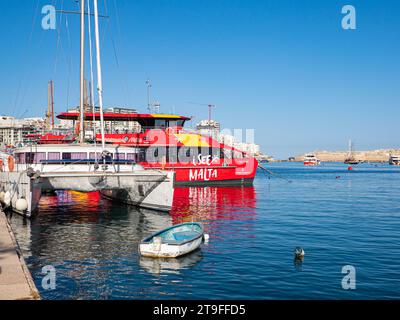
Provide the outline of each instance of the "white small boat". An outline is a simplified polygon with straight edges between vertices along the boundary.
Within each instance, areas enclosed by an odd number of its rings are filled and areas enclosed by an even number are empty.
[[[390,165],[399,166],[400,166],[400,155],[390,155],[389,162]]]
[[[204,238],[204,230],[202,224],[193,222],[194,223],[185,223],[173,226],[153,234],[142,241],[139,246],[139,251],[142,256],[157,258],[174,258],[185,255],[199,248]]]
[[[320,164],[320,160],[313,154],[308,154],[304,156],[304,165],[307,166],[315,166]]]

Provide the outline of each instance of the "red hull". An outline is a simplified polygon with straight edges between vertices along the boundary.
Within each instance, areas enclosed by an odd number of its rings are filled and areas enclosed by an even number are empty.
[[[198,165],[196,166],[192,164],[185,165],[179,164],[167,164],[163,166],[159,164],[139,163],[144,167],[148,169],[152,168],[157,169],[172,170],[176,172],[176,183],[179,185],[208,185],[212,184],[219,185],[241,185],[252,184],[255,176],[258,164],[257,160],[254,158],[249,158],[247,159],[243,159],[240,163],[236,159],[236,163],[226,166],[220,164],[208,165]]]
[[[306,166],[315,166],[319,164],[320,163],[316,162],[311,161],[313,162],[305,161],[304,164]]]

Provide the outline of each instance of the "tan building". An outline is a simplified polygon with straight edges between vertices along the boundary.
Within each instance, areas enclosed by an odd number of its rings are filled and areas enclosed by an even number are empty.
[[[30,138],[27,138],[27,135],[40,133],[45,127],[45,120],[41,118],[16,119],[13,117],[4,116],[0,116],[0,145],[5,146],[15,146],[29,142]]]

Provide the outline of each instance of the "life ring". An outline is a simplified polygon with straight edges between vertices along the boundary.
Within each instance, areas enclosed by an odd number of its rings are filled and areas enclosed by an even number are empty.
[[[13,172],[15,168],[15,161],[13,156],[9,156],[8,159],[8,166],[9,172]]]

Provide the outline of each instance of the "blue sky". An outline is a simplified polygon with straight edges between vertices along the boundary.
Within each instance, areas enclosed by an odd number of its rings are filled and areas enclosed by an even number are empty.
[[[370,0],[355,1],[315,0],[109,0],[99,0],[101,13],[110,14],[110,19],[101,21],[105,105],[136,107],[145,113],[147,100],[145,82],[148,77],[152,80],[154,97],[161,102],[162,110],[195,117],[195,121],[207,118],[208,108],[187,102],[215,103],[214,117],[221,122],[223,128],[254,128],[256,140],[264,152],[282,158],[313,150],[331,150],[346,149],[349,137],[354,140],[356,149],[367,149],[400,147],[398,136],[400,113],[400,1]],[[41,8],[48,3],[67,10],[79,9],[74,0],[1,0],[0,9],[3,14],[0,23],[2,46],[0,53],[0,113],[18,116],[43,116],[47,103],[47,80],[55,80],[56,109],[57,113],[79,103],[79,16],[58,16],[57,31],[46,31],[41,28]],[[343,30],[341,26],[341,8],[348,3],[357,9],[357,30]]]

